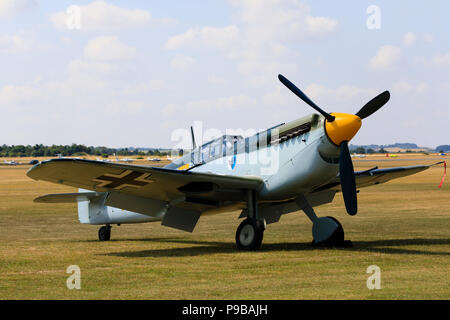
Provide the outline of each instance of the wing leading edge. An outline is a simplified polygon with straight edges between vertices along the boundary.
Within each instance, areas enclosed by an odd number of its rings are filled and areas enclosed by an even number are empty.
[[[79,193],[74,193],[54,194],[50,194],[38,197],[34,199],[34,202],[39,203],[73,203],[85,201],[90,201],[94,200],[99,199],[102,195],[96,192],[81,192]]]
[[[401,167],[397,167],[381,169],[375,168],[363,171],[359,171],[355,172],[355,180],[357,188],[361,188],[386,182],[395,179],[418,173],[427,169],[431,166],[435,165],[440,163],[438,163],[431,165],[409,166]],[[314,192],[317,192],[327,190],[332,190],[341,191],[341,186],[339,180],[339,175],[334,180],[324,185],[317,188]]]

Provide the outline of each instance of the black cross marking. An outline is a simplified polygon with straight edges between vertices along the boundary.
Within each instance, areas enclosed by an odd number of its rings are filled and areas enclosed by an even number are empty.
[[[137,188],[145,186],[154,181],[147,178],[151,176],[151,173],[143,173],[130,170],[126,170],[118,175],[111,174],[107,174],[100,176],[92,180],[99,183],[95,187],[103,187],[112,188],[118,190],[127,187],[132,187]]]

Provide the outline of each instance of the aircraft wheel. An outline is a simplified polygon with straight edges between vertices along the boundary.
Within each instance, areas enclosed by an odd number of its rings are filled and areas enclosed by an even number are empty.
[[[342,246],[342,245],[344,242],[344,231],[342,226],[338,220],[333,217],[329,216],[327,217],[331,219],[334,221],[338,224],[338,228],[336,230],[332,235],[332,236],[325,241],[325,244],[329,246]]]
[[[263,239],[264,227],[264,222],[255,220],[256,219],[247,218],[240,224],[237,230],[236,235],[236,243],[239,250],[245,250],[247,251],[256,250],[260,248]]]
[[[344,239],[344,231],[342,226],[338,220],[333,217],[326,217],[325,219],[321,218],[325,223],[326,219],[330,219],[336,223],[337,227],[331,235],[326,239],[317,243],[314,239],[312,244],[315,246],[336,247],[350,247],[352,246],[351,241],[347,240],[346,242]]]
[[[98,232],[98,236],[100,241],[106,241],[110,240],[111,230],[111,226],[104,226],[100,228]]]

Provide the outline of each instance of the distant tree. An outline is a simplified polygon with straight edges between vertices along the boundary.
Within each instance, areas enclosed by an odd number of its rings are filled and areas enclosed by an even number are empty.
[[[88,154],[85,152],[77,152],[70,155],[72,156],[79,157],[85,156]]]
[[[365,154],[366,152],[365,148],[363,147],[357,147],[355,151],[357,154]]]
[[[387,153],[385,149],[384,148],[380,148],[379,151],[379,153]]]
[[[450,152],[450,145],[439,145],[441,146],[437,146],[436,149],[437,151],[438,149],[440,153],[446,152]]]

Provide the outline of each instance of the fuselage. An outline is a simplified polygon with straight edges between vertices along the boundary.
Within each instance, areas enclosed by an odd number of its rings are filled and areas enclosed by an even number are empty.
[[[302,194],[308,194],[318,187],[335,178],[339,170],[339,147],[332,142],[327,135],[325,127],[325,118],[317,114],[311,115],[274,127],[250,137],[245,138],[238,136],[224,136],[208,142],[166,166],[167,169],[189,170],[197,172],[210,172],[216,174],[242,176],[256,176],[265,181],[258,193],[258,200],[266,202],[291,200]],[[112,224],[162,221],[166,209],[163,205],[151,215],[143,214],[116,208],[107,204],[108,196],[106,192],[104,198],[96,201],[80,202],[78,208],[80,222],[94,224]],[[214,214],[225,211],[232,211],[246,208],[245,202],[227,204],[203,214]]]
[[[246,138],[229,136],[224,136],[209,142],[195,149],[190,153],[168,165],[167,168],[186,170],[186,169],[198,172],[209,172],[217,174],[243,176],[258,176],[264,180],[264,184],[257,197],[262,200],[285,200],[309,192],[336,177],[338,170],[339,148],[331,142],[326,133],[324,125],[325,118],[317,114],[313,114],[285,124],[280,125]]]

